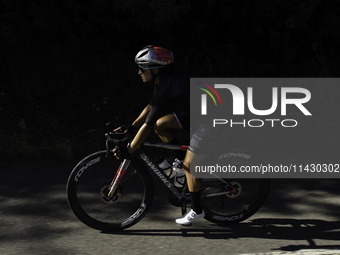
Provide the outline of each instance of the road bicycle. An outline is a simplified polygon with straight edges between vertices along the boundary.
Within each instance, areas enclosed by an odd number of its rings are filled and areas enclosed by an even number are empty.
[[[172,205],[181,207],[182,214],[186,213],[186,209],[190,202],[190,198],[186,182],[182,188],[176,187],[173,182],[162,170],[151,155],[153,150],[179,150],[186,151],[189,146],[181,145],[174,145],[156,142],[144,142],[131,158],[120,160],[116,159],[111,152],[112,144],[121,144],[130,138],[117,139],[118,134],[106,133],[106,150],[96,152],[82,159],[74,168],[70,174],[67,184],[67,197],[69,205],[76,217],[85,224],[95,229],[106,231],[118,231],[131,227],[142,219],[147,213],[151,206],[154,195],[154,185],[151,173],[153,172],[159,180],[165,184],[169,191],[168,198]],[[264,202],[269,191],[270,179],[227,179],[214,175],[213,178],[201,178],[201,201],[205,214],[205,219],[216,224],[234,224],[245,220],[257,212]],[[254,155],[244,151],[237,150],[233,151],[223,151],[221,155],[231,155],[220,157],[216,153],[216,162],[221,165],[228,164],[252,165],[261,163],[260,159]]]

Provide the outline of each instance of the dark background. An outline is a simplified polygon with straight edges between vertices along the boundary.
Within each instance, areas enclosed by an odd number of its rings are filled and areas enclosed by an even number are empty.
[[[99,0],[69,1],[53,0],[2,0],[0,7],[1,30],[0,43],[1,47],[0,56],[2,66],[0,76],[0,156],[4,161],[14,159],[67,159],[87,154],[103,147],[103,134],[105,130],[105,123],[111,121],[116,126],[131,122],[148,102],[152,88],[143,83],[138,76],[134,58],[136,54],[142,47],[151,44],[168,48],[174,52],[176,68],[192,77],[338,77],[340,58],[340,4],[338,0],[269,0],[183,1],[135,0],[125,1]]]

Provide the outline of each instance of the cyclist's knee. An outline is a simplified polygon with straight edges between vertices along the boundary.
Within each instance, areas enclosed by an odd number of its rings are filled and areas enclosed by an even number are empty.
[[[160,130],[159,125],[158,127],[157,123],[154,124],[154,129],[157,134],[159,134]]]
[[[162,119],[158,119],[154,125],[154,128],[156,132],[159,131],[165,130],[167,129],[166,124]]]

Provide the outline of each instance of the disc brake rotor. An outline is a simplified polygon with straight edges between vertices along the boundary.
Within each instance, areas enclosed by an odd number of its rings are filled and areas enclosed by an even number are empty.
[[[107,204],[114,204],[118,202],[121,197],[122,193],[122,188],[119,186],[116,190],[112,197],[109,197],[108,194],[110,189],[110,185],[107,185],[103,187],[100,192],[100,196],[103,202]]]
[[[242,187],[240,183],[235,181],[232,181],[228,183],[230,184],[230,185],[235,188],[235,191],[230,193],[227,193],[226,196],[230,198],[235,198],[239,196],[242,192]]]

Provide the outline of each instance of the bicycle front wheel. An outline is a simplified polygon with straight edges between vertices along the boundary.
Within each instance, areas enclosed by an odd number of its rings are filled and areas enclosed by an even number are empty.
[[[207,179],[203,178],[201,182],[202,190],[201,188],[202,195],[201,202],[206,214],[205,218],[210,221],[219,224],[234,224],[243,221],[251,216],[258,211],[263,204],[269,191],[270,183],[270,179],[223,179],[215,178]],[[228,164],[245,166],[246,165],[258,164],[261,160],[255,156],[243,151],[228,152],[231,157],[226,158],[220,157],[216,157],[216,161],[221,165],[228,165]]]
[[[151,205],[153,198],[153,185],[151,177],[144,166],[137,164],[132,161],[123,178],[113,197],[107,196],[110,185],[121,163],[111,154],[106,158],[106,151],[101,151],[88,156],[80,161],[70,174],[67,185],[67,196],[69,205],[74,213],[82,222],[91,227],[96,229],[108,231],[115,231],[124,229],[130,227],[135,224],[144,217]]]

